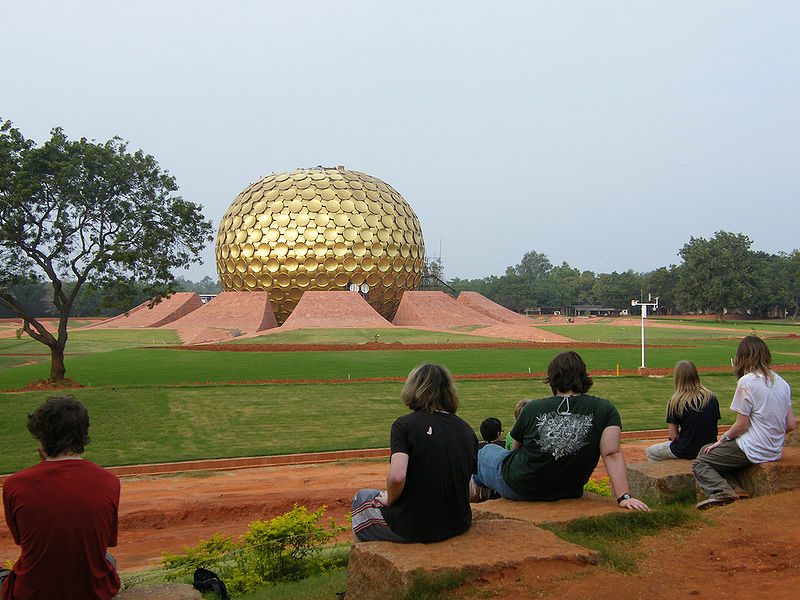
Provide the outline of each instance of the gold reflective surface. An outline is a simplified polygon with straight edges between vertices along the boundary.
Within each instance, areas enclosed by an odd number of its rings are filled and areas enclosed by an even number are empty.
[[[366,300],[384,317],[391,320],[397,309],[403,290],[418,288],[421,279],[424,256],[424,242],[419,221],[411,208],[397,191],[381,180],[357,171],[318,168],[271,174],[250,185],[236,197],[221,220],[216,242],[217,271],[224,291],[268,290],[277,321],[281,325],[293,310],[305,290],[348,290],[352,284],[367,284]]]

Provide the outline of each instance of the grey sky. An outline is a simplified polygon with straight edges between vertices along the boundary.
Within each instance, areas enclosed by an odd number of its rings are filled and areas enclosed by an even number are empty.
[[[757,250],[775,252],[799,247],[797,197],[800,186],[800,3],[795,1],[665,0],[519,2],[318,0],[264,1],[2,1],[0,117],[12,120],[26,136],[43,142],[52,126],[62,126],[69,136],[105,140],[116,134],[153,156],[177,178],[183,197],[201,204],[215,226],[235,196],[251,182],[269,173],[318,165],[341,165],[379,177],[399,190],[420,218],[429,256],[442,252],[446,277],[478,277],[501,273],[531,249],[547,254],[551,261],[597,272],[646,271],[680,261],[676,251],[693,236],[709,237],[721,229],[749,234]],[[205,264],[184,274],[192,279],[215,273],[212,243],[204,254]]]

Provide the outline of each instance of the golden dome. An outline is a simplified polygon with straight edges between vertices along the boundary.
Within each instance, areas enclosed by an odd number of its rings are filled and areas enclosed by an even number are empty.
[[[388,320],[394,316],[404,290],[417,288],[421,280],[424,257],[424,243],[419,222],[414,212],[398,192],[381,180],[363,173],[341,169],[318,167],[268,175],[249,186],[238,195],[224,215],[219,226],[215,250],[217,271],[224,291],[268,290],[278,324],[285,322],[305,290],[359,290],[376,310]]]

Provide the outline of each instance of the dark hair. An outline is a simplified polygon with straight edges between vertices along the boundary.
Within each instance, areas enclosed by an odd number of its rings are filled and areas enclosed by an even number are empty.
[[[493,417],[489,417],[482,422],[480,426],[480,432],[484,441],[488,442],[492,442],[496,440],[502,431],[502,424],[500,420]]]
[[[71,396],[63,397],[48,397],[33,413],[28,415],[27,427],[30,432],[41,444],[46,455],[52,458],[68,451],[77,454],[83,453],[86,445],[89,441],[88,429],[89,425],[89,417],[88,412],[84,405]]]
[[[567,351],[555,356],[548,365],[546,382],[549,384],[554,395],[560,392],[572,391],[577,394],[585,394],[591,387],[594,381],[587,373],[586,366],[582,358],[575,351]]]
[[[450,373],[445,367],[437,364],[424,364],[412,370],[407,379],[402,389],[401,396],[404,403],[413,410],[424,410],[428,412],[439,410],[451,413],[456,413],[459,403]]]
[[[763,340],[755,336],[746,336],[740,342],[737,348],[734,364],[734,370],[737,380],[748,373],[753,372],[760,373],[766,377],[771,383],[773,378],[771,354],[767,345]]]

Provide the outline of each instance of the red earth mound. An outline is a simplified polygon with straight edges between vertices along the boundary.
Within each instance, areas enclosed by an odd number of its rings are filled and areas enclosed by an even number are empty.
[[[49,379],[47,380],[41,380],[31,383],[16,391],[26,392],[31,391],[57,390],[68,389],[83,388],[84,386],[70,379],[66,379],[59,381],[54,381]]]

